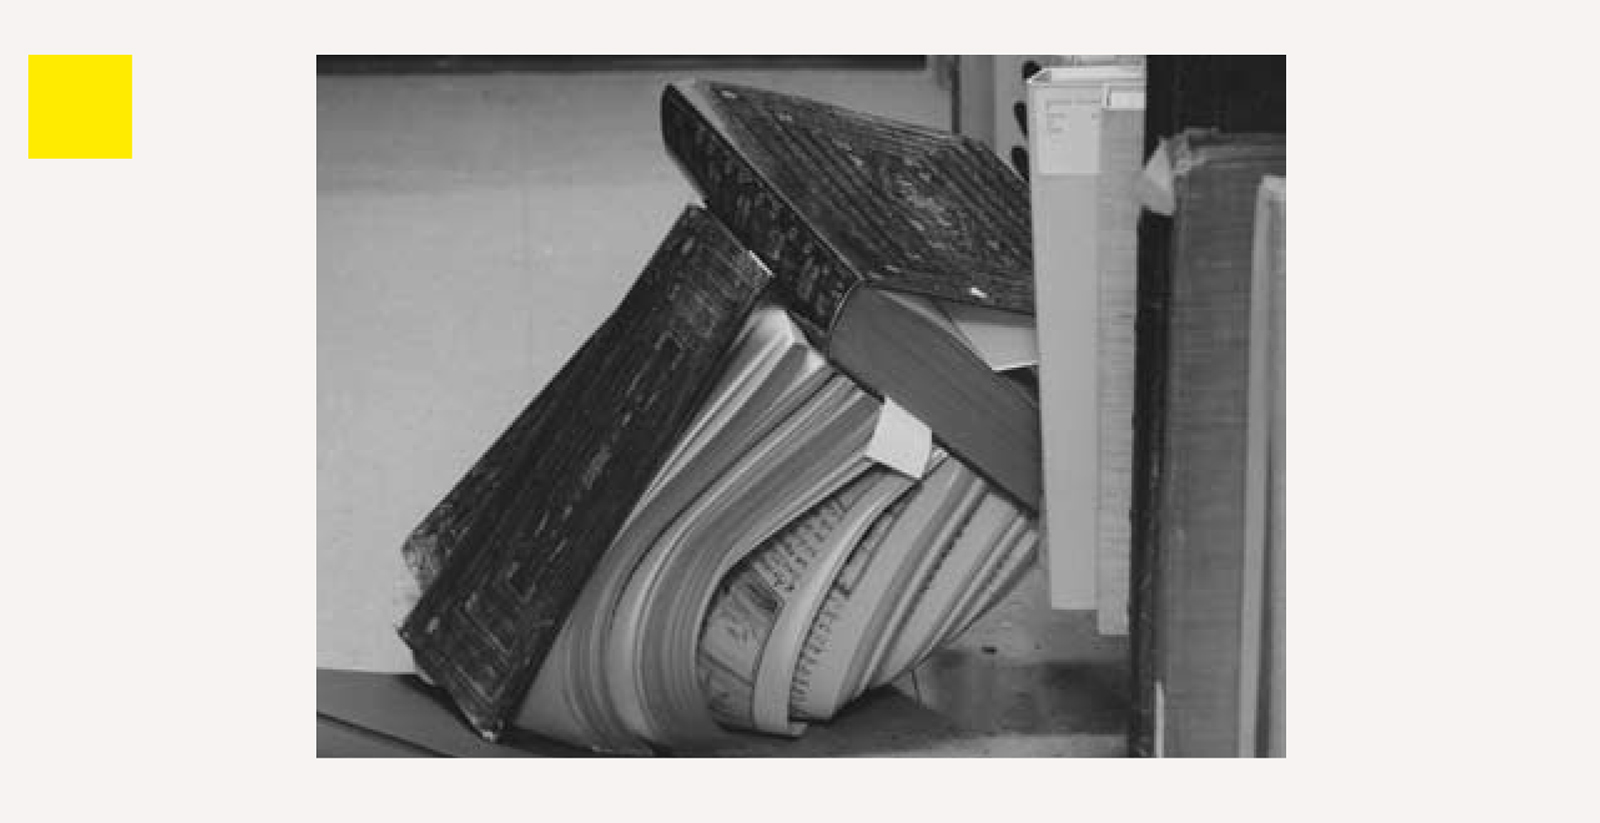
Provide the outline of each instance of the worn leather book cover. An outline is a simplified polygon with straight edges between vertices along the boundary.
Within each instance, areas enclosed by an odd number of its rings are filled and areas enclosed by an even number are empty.
[[[717,217],[772,270],[786,305],[833,361],[871,392],[890,396],[922,419],[952,450],[1035,513],[1040,495],[1037,400],[1016,382],[997,376],[975,355],[962,350],[906,356],[887,365],[892,340],[863,344],[856,332],[869,336],[887,326],[877,317],[901,310],[875,294],[896,292],[1032,316],[1034,300],[1028,195],[1025,183],[976,140],[783,94],[717,82],[685,81],[668,85],[661,100],[664,142]],[[928,333],[905,347],[920,352],[939,350],[938,334]],[[968,395],[951,402],[954,391]]]
[[[721,360],[771,280],[771,274],[710,215],[692,206],[680,217],[621,304],[407,539],[402,552],[423,586],[421,597],[400,628],[421,672],[444,688],[481,735],[494,739],[521,700],[594,567],[718,375]]]
[[[859,283],[993,308],[1032,314],[1033,296],[1030,220],[1026,184],[981,143],[955,134],[911,125],[790,95],[716,82],[688,81],[668,85],[662,100],[663,133],[668,147],[706,198],[707,206],[773,268],[798,313],[823,330],[831,328],[836,311]]]
[[[1135,664],[1136,702],[1133,753],[1161,756],[1233,756],[1238,750],[1241,585],[1245,522],[1251,283],[1257,190],[1264,176],[1285,174],[1286,152],[1282,135],[1226,135],[1192,131],[1169,142],[1175,211],[1170,223],[1148,221],[1141,231],[1170,229],[1170,256],[1163,265],[1141,266],[1140,370],[1136,412],[1136,472]]]

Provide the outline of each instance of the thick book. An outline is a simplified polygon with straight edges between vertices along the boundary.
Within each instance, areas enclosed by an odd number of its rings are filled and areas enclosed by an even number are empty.
[[[669,85],[662,97],[662,130],[666,145],[716,216],[771,269],[784,300],[828,358],[872,393],[894,400],[928,425],[942,443],[1031,513],[1039,510],[1041,491],[1038,404],[1027,386],[991,369],[943,313],[918,310],[928,302],[1031,326],[1034,307],[1028,197],[1022,180],[975,140],[787,95],[722,83],[687,81]]]
[[[626,526],[611,545],[517,716],[517,725],[563,740],[608,751],[643,752],[656,745],[682,751],[713,746],[723,735],[707,705],[696,664],[701,625],[713,606],[719,581],[745,557],[810,509],[870,469],[870,444],[880,418],[880,404],[825,364],[785,364],[796,340],[804,340],[797,329],[774,350],[767,343],[773,317],[792,327],[781,311],[762,308],[735,359],[751,345],[776,355],[725,373],[679,449],[634,508]]]
[[[1140,231],[1170,231],[1170,258],[1148,268],[1141,262],[1139,381],[1135,430],[1141,461],[1136,479],[1137,566],[1135,624],[1136,708],[1133,753],[1161,756],[1233,756],[1239,753],[1242,617],[1249,417],[1252,278],[1257,191],[1264,177],[1285,174],[1286,152],[1282,135],[1229,135],[1193,131],[1166,142],[1158,156],[1171,166],[1154,177],[1171,180],[1172,219],[1147,223]]]
[[[1130,559],[1130,636],[1135,697],[1130,729],[1131,753],[1139,757],[1153,755],[1153,619],[1155,569],[1151,562],[1152,457],[1160,448],[1160,432],[1153,427],[1165,377],[1155,364],[1164,362],[1165,317],[1171,250],[1171,219],[1170,184],[1167,180],[1165,202],[1158,208],[1140,213],[1138,231],[1138,304],[1136,312],[1136,363],[1131,554]],[[1284,133],[1286,129],[1286,58],[1281,55],[1149,55],[1146,61],[1146,115],[1144,131],[1144,157],[1150,157],[1163,141],[1191,129],[1211,129],[1227,133]],[[1170,171],[1170,159],[1158,165]]]
[[[403,552],[423,587],[420,599],[399,629],[421,672],[448,692],[472,725],[485,737],[497,737],[525,694],[587,579],[718,376],[721,360],[766,290],[772,276],[717,221],[698,208],[684,211],[621,304],[407,539]]]
[[[882,445],[896,439],[897,413],[829,366],[781,307],[765,304],[753,312],[713,390],[601,559],[517,713],[514,725],[569,743],[608,752],[705,751],[729,746],[729,729],[797,737],[811,720],[828,720],[867,689],[898,677],[965,627],[958,619],[984,610],[1005,593],[997,567],[1013,568],[1032,551],[1034,522],[957,460],[934,449],[920,426],[923,446],[914,456]],[[991,499],[982,528],[968,523],[969,506],[956,505],[945,478],[960,478],[963,500]]]

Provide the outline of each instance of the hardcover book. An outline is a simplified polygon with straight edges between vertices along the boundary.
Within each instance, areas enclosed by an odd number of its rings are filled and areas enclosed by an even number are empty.
[[[983,312],[998,321],[1031,325],[1034,307],[1027,190],[1020,178],[977,141],[782,94],[721,83],[686,81],[669,85],[662,97],[662,130],[667,147],[705,198],[706,206],[772,270],[784,301],[830,360],[874,394],[892,399],[928,425],[943,444],[1031,512],[1038,512],[1041,491],[1038,407],[1032,392],[1022,383],[995,372],[961,337],[946,310]]]
[[[1245,556],[1253,247],[1257,192],[1264,177],[1285,174],[1286,154],[1282,135],[1227,135],[1191,131],[1166,144],[1175,210],[1170,222],[1152,219],[1140,231],[1170,231],[1170,258],[1141,265],[1139,387],[1136,433],[1141,461],[1134,519],[1138,528],[1135,624],[1135,753],[1162,756],[1235,756],[1239,751],[1243,570]]]
[[[1058,609],[1096,609],[1101,633],[1127,634],[1136,286],[1136,225],[1139,208],[1134,186],[1141,169],[1144,79],[1140,66],[1099,65],[1050,68],[1038,72],[1029,83],[1033,209],[1040,354],[1039,373],[1046,495],[1045,517],[1051,602]]]
[[[1170,178],[1153,188],[1164,194],[1155,208],[1140,213],[1138,231],[1138,306],[1136,311],[1135,402],[1131,555],[1130,560],[1130,635],[1135,693],[1130,746],[1134,755],[1153,755],[1154,730],[1153,619],[1155,570],[1152,561],[1153,456],[1161,449],[1160,432],[1154,427],[1165,384],[1165,312],[1170,282],[1172,202]],[[1191,129],[1212,129],[1226,133],[1284,133],[1286,129],[1286,58],[1282,55],[1148,55],[1146,62],[1147,82],[1144,157],[1151,158],[1162,142]],[[1169,157],[1154,165],[1170,173],[1172,166]]]

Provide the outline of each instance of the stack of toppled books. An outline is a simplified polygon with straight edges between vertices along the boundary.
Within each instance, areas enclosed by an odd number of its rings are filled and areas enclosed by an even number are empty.
[[[1038,411],[1031,371],[1006,368],[1031,362],[1033,297],[1027,197],[1022,181],[973,141],[785,95],[717,83],[685,82],[665,89],[661,124],[668,149],[706,199],[680,217],[619,307],[415,530],[403,550],[422,592],[400,629],[422,673],[445,690],[479,733],[494,739],[509,725],[603,751],[689,750],[714,744],[733,728],[791,736],[831,716],[861,692],[896,678],[976,620],[1033,561],[1040,490]]]

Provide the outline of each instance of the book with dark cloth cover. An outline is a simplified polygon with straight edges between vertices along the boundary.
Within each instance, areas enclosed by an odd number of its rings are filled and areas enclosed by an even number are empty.
[[[827,356],[869,391],[890,397],[926,423],[943,443],[1032,512],[1038,512],[1041,480],[1037,399],[1022,385],[990,370],[979,357],[884,293],[900,293],[1031,316],[1034,308],[1027,186],[982,144],[970,139],[792,96],[722,83],[686,81],[669,85],[662,97],[662,131],[667,146],[717,217],[772,270],[786,304]]]
[[[1141,254],[1153,245],[1146,233],[1171,233],[1159,243],[1170,248],[1170,257],[1140,261],[1139,357],[1136,397],[1134,636],[1135,707],[1131,751],[1138,756],[1233,756],[1238,750],[1240,615],[1244,523],[1250,303],[1256,197],[1263,176],[1285,174],[1286,152],[1282,135],[1228,135],[1191,131],[1167,142],[1173,173],[1174,217],[1147,217],[1141,226]]]
[[[719,373],[720,362],[771,281],[771,274],[709,214],[692,206],[682,214],[621,304],[409,537],[402,552],[422,583],[422,596],[399,629],[420,670],[448,692],[476,730],[493,740],[520,702],[583,585]]]

